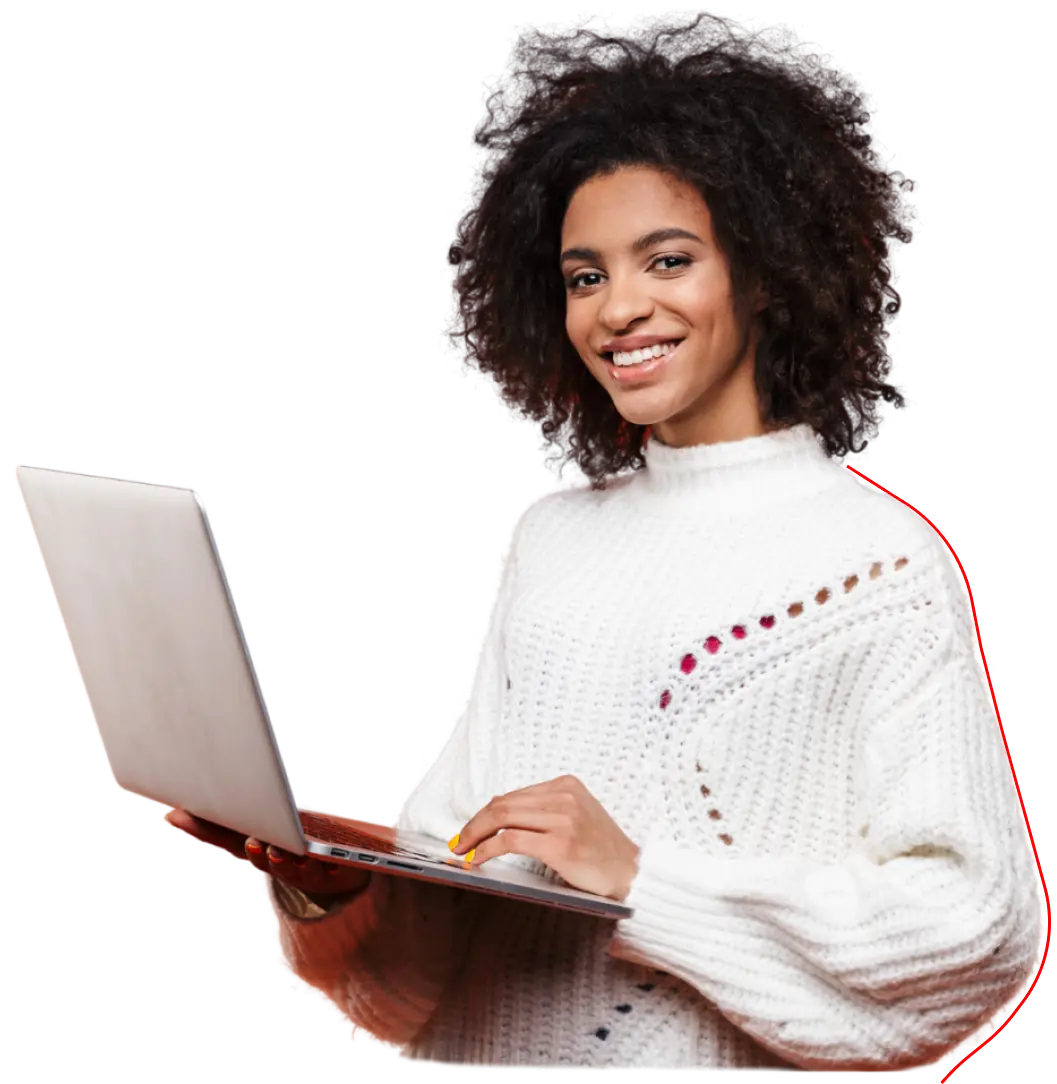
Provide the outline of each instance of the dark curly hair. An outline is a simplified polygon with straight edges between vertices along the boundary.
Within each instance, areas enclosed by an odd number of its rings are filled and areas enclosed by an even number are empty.
[[[641,451],[651,427],[628,423],[579,356],[565,332],[565,288],[559,265],[561,224],[573,192],[590,177],[630,165],[650,165],[694,186],[706,201],[718,242],[728,261],[734,297],[742,300],[754,280],[771,299],[759,319],[755,380],[767,427],[810,423],[830,456],[845,456],[865,430],[876,436],[876,399],[904,406],[902,394],[885,380],[891,363],[885,348],[885,317],[899,312],[900,296],[890,284],[887,238],[910,242],[900,191],[914,183],[879,167],[864,125],[870,119],[854,82],[812,57],[796,57],[786,30],[773,45],[763,32],[738,36],[727,19],[701,14],[684,26],[653,22],[630,36],[606,36],[581,28],[565,36],[528,31],[517,39],[513,83],[488,97],[488,117],[474,133],[476,144],[496,152],[484,169],[470,210],[461,219],[447,258],[456,266],[457,315],[450,339],[465,338],[470,363],[497,380],[504,401],[541,425],[548,444],[571,421],[568,451],[596,489],[606,489],[606,475],[646,466]]]

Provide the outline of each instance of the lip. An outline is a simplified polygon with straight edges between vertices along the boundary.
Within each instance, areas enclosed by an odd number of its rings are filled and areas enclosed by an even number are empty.
[[[681,344],[681,339],[674,349],[666,354],[636,366],[619,366],[608,359],[604,359],[611,378],[617,383],[623,386],[632,385],[648,381],[666,367],[669,362],[677,355]]]
[[[598,352],[602,353],[619,351],[624,352],[630,352],[634,350],[673,341],[681,341],[682,336],[672,335],[636,335],[608,341],[602,345]]]

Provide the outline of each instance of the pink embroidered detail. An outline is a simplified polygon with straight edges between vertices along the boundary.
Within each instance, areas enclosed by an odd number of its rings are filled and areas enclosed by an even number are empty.
[[[731,631],[733,636],[738,639],[743,639],[746,635],[746,631],[743,625],[734,625]]]
[[[671,700],[671,694],[670,690],[664,690],[660,699],[660,706],[662,710],[666,709]]]
[[[774,625],[775,619],[773,615],[768,615],[760,618],[760,623],[762,627],[770,629]]]
[[[683,672],[689,674],[696,666],[696,659],[692,654],[688,654],[683,657],[680,664]]]
[[[715,654],[721,645],[721,641],[715,636],[710,636],[704,645],[709,652]]]

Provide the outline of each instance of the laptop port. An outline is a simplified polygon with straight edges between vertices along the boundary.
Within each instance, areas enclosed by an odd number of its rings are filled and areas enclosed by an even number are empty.
[[[329,849],[330,854],[335,857],[345,858],[349,857],[349,852],[343,849],[331,846]]]
[[[374,863],[379,860],[374,856],[360,853],[356,856],[358,860]]]

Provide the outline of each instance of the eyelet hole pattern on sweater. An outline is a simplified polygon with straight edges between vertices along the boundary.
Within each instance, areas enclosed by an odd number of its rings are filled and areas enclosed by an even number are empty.
[[[611,1033],[611,1028],[600,1026],[594,1030],[593,1035],[600,1040],[606,1040]],[[616,1012],[625,1015],[633,1011],[634,1006],[626,1002],[612,1006]],[[657,984],[653,982],[636,983],[635,988],[645,993],[649,993],[656,989]]]
[[[705,649],[712,655],[717,654],[723,644],[721,638],[713,633],[702,642]],[[679,668],[685,674],[689,674],[697,667],[697,657],[692,653],[687,653],[681,658]],[[815,602],[822,606],[833,596],[830,588],[824,585],[814,595]],[[731,627],[730,631],[735,640],[744,640],[747,636],[747,624],[739,623]],[[775,628],[775,614],[766,614],[758,618],[759,627],[766,630]],[[804,611],[803,603],[798,601],[791,604],[787,609],[788,617],[795,618]],[[858,583],[858,575],[852,574],[843,579],[845,594],[849,593]],[[666,711],[672,700],[671,690],[664,689],[660,699],[660,708]],[[870,579],[876,579],[882,574],[883,562],[874,562],[869,569]],[[715,821],[722,820],[720,809],[712,808],[708,810],[708,817]],[[907,565],[909,559],[904,556],[894,561],[894,569],[899,570]],[[725,832],[717,837],[727,846],[733,845],[733,837]],[[702,797],[708,799],[712,791],[703,783],[700,788]],[[704,771],[701,764],[697,763],[697,771]]]

